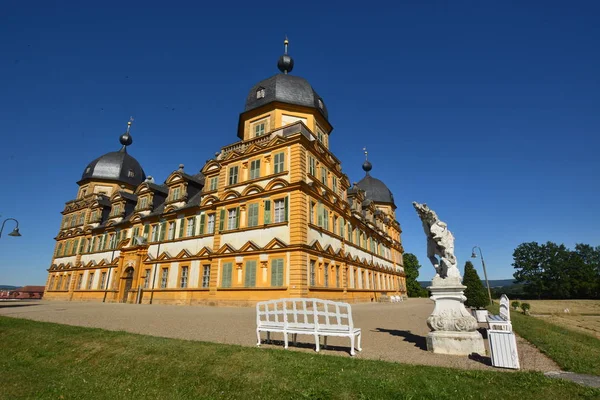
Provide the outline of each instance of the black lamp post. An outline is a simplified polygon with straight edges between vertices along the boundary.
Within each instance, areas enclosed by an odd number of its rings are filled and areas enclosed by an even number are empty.
[[[5,223],[10,220],[15,221],[16,225],[16,226],[12,232],[7,235],[9,236],[18,237],[22,236],[19,231],[18,225],[18,221],[16,219],[12,218],[8,218],[4,220],[1,227],[0,228],[0,238],[1,238]]]
[[[488,293],[490,304],[493,304],[491,294],[491,292],[487,275],[487,273],[483,256],[481,248],[478,246],[474,246],[472,250],[472,254],[471,257],[473,258],[477,258],[477,255],[475,251],[476,247],[479,251],[481,257],[484,274]]]

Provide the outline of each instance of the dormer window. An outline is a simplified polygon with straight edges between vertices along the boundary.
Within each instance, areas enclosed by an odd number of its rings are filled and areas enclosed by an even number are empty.
[[[265,96],[265,89],[263,88],[258,88],[256,92],[256,98],[259,99],[264,98]]]
[[[318,99],[318,105],[320,109],[323,109],[324,105],[321,99]]]
[[[131,178],[135,177],[135,173],[134,171],[130,169],[128,172],[128,175],[126,175],[130,178]]]
[[[178,200],[180,196],[180,187],[177,187],[173,189],[172,196],[172,200]]]
[[[147,197],[144,197],[140,199],[139,204],[139,209],[142,209],[146,208],[147,204]]]
[[[91,169],[91,168],[89,165],[86,169],[85,173],[87,174],[90,173]]]

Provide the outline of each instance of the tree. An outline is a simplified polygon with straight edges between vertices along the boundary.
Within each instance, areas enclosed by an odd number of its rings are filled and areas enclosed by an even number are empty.
[[[473,265],[470,261],[467,261],[464,268],[463,285],[467,286],[464,292],[466,298],[465,305],[474,308],[483,308],[489,305],[488,296],[479,276]]]
[[[404,271],[406,275],[406,281],[407,293],[409,297],[422,297],[427,296],[427,290],[421,287],[417,280],[421,266],[417,258],[414,254],[408,253],[404,253],[403,256]]]
[[[518,246],[513,253],[514,262],[512,264],[517,271],[513,275],[517,283],[524,283],[524,289],[527,294],[536,298],[540,298],[545,289],[544,280],[542,274],[544,270],[542,266],[543,260],[543,251],[540,245],[536,242],[523,243]]]

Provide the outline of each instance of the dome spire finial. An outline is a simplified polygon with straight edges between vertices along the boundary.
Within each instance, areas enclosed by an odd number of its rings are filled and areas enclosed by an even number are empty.
[[[366,147],[363,147],[363,151],[365,156],[365,161],[362,166],[362,168],[366,173],[366,175],[369,175],[369,171],[372,169],[372,165],[368,160],[368,152]]]
[[[284,53],[279,59],[277,65],[279,70],[285,74],[292,71],[294,65],[294,61],[288,54],[288,46],[289,42],[287,37],[286,35],[284,42]]]
[[[127,152],[126,149],[127,146],[131,145],[133,141],[131,135],[130,136],[130,131],[133,120],[134,122],[134,117],[133,119],[132,115],[127,123],[127,129],[125,133],[120,136],[120,143],[123,145],[119,152]]]

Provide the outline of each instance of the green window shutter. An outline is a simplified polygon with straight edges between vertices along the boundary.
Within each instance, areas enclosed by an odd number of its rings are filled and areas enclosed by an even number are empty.
[[[191,236],[195,236],[196,218],[195,216],[188,220],[188,224],[191,223],[191,228],[189,229],[191,233]]]
[[[61,254],[63,245],[61,244],[63,243],[58,243],[56,253],[56,257],[59,257]]]
[[[81,239],[81,241],[79,247],[79,254],[82,254],[84,252],[85,244],[86,240],[85,239]]]
[[[200,222],[199,233],[200,235],[204,234],[205,220],[206,215],[205,214],[201,214],[200,218]]]
[[[231,287],[232,269],[232,263],[224,263],[223,266],[222,287],[227,288]]]
[[[317,206],[318,225],[319,227],[323,227],[323,206],[321,202],[319,202]]]
[[[75,241],[72,249],[72,253],[75,254],[76,254],[77,251],[79,247],[79,242],[80,240],[78,239],[76,240]]]
[[[225,209],[221,209],[220,216],[219,226],[219,230],[220,232],[224,230],[225,213]]]
[[[248,287],[255,287],[256,285],[256,261],[247,261],[246,263],[245,280],[245,286]]]
[[[143,233],[143,235],[147,240],[149,236],[149,231],[150,227],[149,225],[145,225],[144,228]]]
[[[276,287],[283,286],[283,259],[274,259],[271,263],[271,286]]]
[[[284,200],[284,221],[287,222],[289,217],[289,201],[287,195]]]
[[[160,223],[159,241],[164,241],[166,233],[166,221],[164,221]]]
[[[265,200],[264,205],[264,224],[270,224],[271,222],[271,201],[269,200]]]
[[[179,233],[178,237],[181,238],[183,238],[184,234],[184,224],[185,220],[184,218],[180,218],[179,221],[180,225],[179,226]]]
[[[236,229],[240,228],[239,227],[240,217],[240,210],[238,206],[236,209],[235,219],[236,217],[235,224]]]
[[[137,236],[139,236],[139,227],[135,227],[133,231],[133,234],[132,239],[136,237]]]

